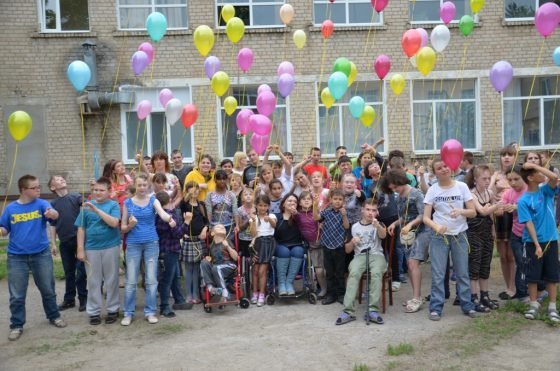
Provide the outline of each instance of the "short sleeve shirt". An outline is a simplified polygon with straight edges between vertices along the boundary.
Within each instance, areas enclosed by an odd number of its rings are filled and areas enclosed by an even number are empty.
[[[344,244],[346,230],[343,225],[343,219],[340,211],[336,211],[330,207],[320,212],[320,220],[323,224],[320,239],[322,245],[329,249],[341,248]]]
[[[518,201],[518,213],[519,223],[525,224],[529,221],[533,222],[536,231],[538,242],[558,241],[558,234],[555,222],[554,196],[558,193],[558,188],[551,188],[547,183],[539,188],[538,192],[525,192]],[[533,242],[528,232],[527,227],[523,231],[522,242]]]
[[[51,225],[55,226],[58,237],[61,242],[66,242],[76,237],[77,231],[76,227],[74,226],[74,222],[79,213],[82,202],[82,198],[80,194],[76,193],[69,193],[64,196],[58,197],[51,201],[52,208],[56,210],[59,214],[59,218],[55,221],[50,221]]]
[[[424,203],[432,206],[434,211],[433,218],[434,222],[447,227],[446,235],[456,235],[467,230],[468,226],[465,216],[460,215],[455,218],[451,218],[450,214],[453,209],[464,209],[466,202],[472,200],[472,194],[465,183],[454,181],[454,185],[448,188],[443,188],[437,183],[430,187],[424,199]]]
[[[8,253],[17,255],[28,254],[35,254],[43,251],[49,246],[49,242],[47,234],[47,218],[43,215],[51,206],[47,201],[38,198],[28,203],[22,204],[17,201],[13,202],[6,207],[0,219],[0,226],[6,229],[9,233]]]
[[[100,250],[114,247],[121,244],[119,228],[114,228],[105,223],[101,217],[96,213],[88,209],[83,208],[77,217],[74,224],[77,227],[83,227],[85,230],[85,250]],[[91,201],[98,209],[115,218],[120,219],[120,209],[118,203],[112,200],[108,200],[102,203],[98,203],[94,200]]]

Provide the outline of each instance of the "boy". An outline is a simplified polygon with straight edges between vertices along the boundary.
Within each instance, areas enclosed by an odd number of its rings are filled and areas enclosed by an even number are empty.
[[[254,188],[254,182],[255,178],[258,178],[259,160],[259,156],[255,150],[251,148],[247,151],[247,155],[249,160],[248,166],[244,169],[243,174],[243,183],[250,188]]]
[[[377,221],[378,212],[377,201],[373,199],[368,199],[362,209],[362,216],[361,220],[353,225],[351,230],[352,240],[345,244],[345,250],[347,254],[354,252],[354,257],[351,262],[349,268],[349,273],[344,300],[344,310],[340,316],[336,321],[336,325],[341,325],[349,322],[355,320],[355,316],[354,303],[359,283],[363,274],[366,270],[366,264],[369,264],[370,279],[369,290],[369,308],[367,308],[369,321],[379,324],[385,323],[379,313],[378,301],[381,293],[381,282],[383,273],[387,270],[387,266],[383,252],[381,239],[386,238],[386,230],[384,226]],[[367,256],[366,251],[369,250],[369,262],[366,258]]]
[[[76,258],[77,250],[77,229],[74,225],[76,218],[80,212],[82,201],[81,195],[77,193],[69,193],[66,181],[61,175],[54,175],[49,179],[48,186],[51,191],[57,195],[55,199],[51,201],[51,205],[59,214],[59,218],[55,221],[51,221],[49,229],[51,242],[51,249],[53,256],[56,256],[57,247],[56,242],[57,234],[60,241],[60,253],[64,271],[65,279],[65,293],[63,301],[57,308],[61,311],[75,307],[76,288],[79,301],[79,311],[82,312],[86,310],[87,292],[87,278],[84,263],[80,261]]]
[[[315,171],[319,171],[323,174],[323,179],[329,179],[326,167],[320,164],[321,158],[321,150],[317,147],[313,147],[310,152],[310,159],[311,163],[303,167],[308,176],[311,176]]]
[[[328,169],[330,177],[332,178],[336,175],[340,175],[340,171],[337,165],[339,164],[338,160],[342,157],[347,155],[347,148],[344,146],[338,146],[335,151],[335,162],[330,165]],[[350,166],[352,166],[351,163],[350,161]]]
[[[343,303],[344,287],[345,260],[344,243],[346,231],[349,227],[349,224],[346,211],[344,208],[344,195],[342,191],[338,189],[330,190],[329,207],[319,214],[316,204],[313,208],[314,219],[323,223],[320,239],[320,243],[324,248],[324,268],[327,273],[327,296],[322,300],[322,305],[328,305],[338,301]]]
[[[527,192],[522,195],[518,201],[518,222],[525,225],[522,239],[526,252],[528,263],[526,276],[530,300],[529,308],[525,314],[525,318],[532,320],[536,318],[539,309],[537,285],[540,280],[545,280],[550,298],[548,310],[548,316],[551,321],[556,323],[560,322],[560,317],[556,308],[557,288],[560,266],[558,258],[558,247],[557,243],[558,237],[554,216],[554,198],[558,192],[557,186],[558,176],[552,171],[533,163],[526,162],[520,174],[527,185]],[[547,183],[542,186],[538,184],[545,182],[548,177]]]
[[[10,297],[10,331],[8,339],[14,341],[20,338],[26,319],[25,302],[30,270],[41,295],[44,312],[52,325],[59,328],[67,327],[60,315],[56,302],[55,282],[53,272],[53,263],[47,233],[47,220],[56,220],[59,216],[57,211],[51,208],[50,204],[39,197],[41,188],[38,179],[31,175],[24,175],[18,181],[18,185],[20,196],[17,201],[10,203],[5,209],[0,219],[0,236],[10,235],[7,254],[8,282]]]
[[[171,158],[173,166],[170,172],[177,177],[180,185],[180,189],[184,189],[184,180],[189,172],[193,170],[193,166],[185,166],[183,163],[183,157],[182,152],[178,149],[174,149],[171,154]]]
[[[119,296],[119,261],[121,240],[119,227],[120,211],[118,203],[109,199],[111,188],[111,180],[102,176],[95,183],[93,187],[92,200],[84,203],[84,207],[76,219],[74,224],[78,229],[77,239],[78,243],[77,258],[82,262],[87,262],[86,269],[88,276],[88,292],[87,309],[90,325],[101,325],[101,309],[103,301],[102,294],[102,286],[106,291],[106,299],[107,315],[105,319],[105,324],[111,324],[117,321],[120,303]]]

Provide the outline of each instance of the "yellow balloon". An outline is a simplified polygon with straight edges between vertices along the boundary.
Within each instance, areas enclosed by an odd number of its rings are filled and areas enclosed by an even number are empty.
[[[221,97],[222,96],[226,93],[229,88],[230,82],[229,76],[225,72],[221,71],[217,71],[213,76],[211,82],[211,86],[217,96]]]
[[[350,74],[348,78],[348,86],[350,87],[356,79],[357,75],[357,69],[356,65],[352,62],[350,62],[351,70],[350,69]]]
[[[292,20],[294,16],[294,11],[293,7],[289,4],[284,4],[280,9],[280,17],[282,21],[285,25],[288,25]]]
[[[194,44],[197,49],[202,56],[207,56],[213,47],[214,43],[214,34],[212,30],[208,25],[202,25],[197,27],[195,31],[193,36],[194,40]]]
[[[298,49],[302,49],[305,46],[307,37],[304,31],[302,30],[296,30],[293,35],[293,40],[295,44]]]
[[[485,4],[485,0],[470,0],[470,4],[473,14],[477,14],[484,6]]]
[[[321,95],[321,100],[324,106],[328,109],[330,109],[333,105],[335,103],[335,99],[332,96],[328,87],[326,87],[322,90]]]
[[[234,113],[237,108],[238,104],[238,103],[235,97],[231,96],[228,96],[224,101],[224,108],[227,115],[230,116]]]
[[[224,5],[221,11],[221,16],[223,20],[227,23],[231,18],[235,16],[235,8],[230,4]]]
[[[400,74],[396,74],[391,77],[390,82],[390,86],[394,94],[398,96],[403,92],[406,83],[404,77]]]
[[[235,44],[241,40],[244,36],[245,26],[243,22],[240,18],[236,17],[232,17],[227,23],[226,28],[226,33],[230,41]]]
[[[374,121],[376,116],[376,112],[372,106],[368,105],[364,107],[364,111],[361,116],[360,119],[362,123],[363,123],[365,127],[369,127]]]
[[[30,116],[26,112],[22,111],[15,111],[9,116],[8,121],[8,129],[11,135],[16,142],[23,140],[30,132],[32,128],[32,120]]]
[[[433,69],[435,65],[436,61],[436,54],[434,50],[430,47],[423,47],[416,56],[416,61],[418,70],[426,77]]]

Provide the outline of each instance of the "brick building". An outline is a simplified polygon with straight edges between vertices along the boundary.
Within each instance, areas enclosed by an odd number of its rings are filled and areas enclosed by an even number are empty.
[[[440,0],[392,0],[381,15],[374,13],[369,0],[291,0],[296,16],[286,28],[279,19],[279,9],[286,1],[226,0],[72,0],[7,0],[0,3],[0,45],[2,52],[0,67],[0,121],[5,128],[9,113],[23,109],[33,116],[33,129],[28,138],[20,143],[14,180],[26,173],[38,174],[44,183],[50,174],[61,173],[67,176],[71,187],[79,188],[101,168],[108,158],[122,159],[131,164],[135,153],[141,149],[148,154],[159,149],[182,148],[186,163],[192,161],[195,145],[201,145],[216,158],[231,157],[236,150],[245,148],[245,140],[237,135],[234,116],[226,117],[220,104],[227,95],[236,96],[240,106],[254,106],[258,84],[267,83],[275,89],[277,65],[284,60],[291,61],[296,68],[296,88],[286,100],[279,99],[275,114],[272,141],[293,152],[298,160],[312,146],[320,146],[328,158],[337,146],[344,143],[352,154],[359,152],[360,143],[374,141],[381,135],[387,139],[382,151],[398,148],[413,158],[434,155],[443,140],[456,136],[470,151],[496,159],[495,150],[510,142],[521,142],[523,148],[556,148],[560,143],[559,68],[554,66],[551,56],[560,39],[558,31],[544,41],[533,25],[534,10],[543,0],[489,0],[476,18],[475,30],[467,38],[461,35],[456,22],[464,13],[471,13],[468,0],[453,0],[457,7],[456,21],[449,25],[452,42],[438,59],[435,70],[425,79],[408,61],[401,48],[402,33],[411,27],[423,27],[428,31],[441,22],[439,15]],[[193,46],[193,30],[204,23],[214,30],[216,41],[211,53],[220,59],[222,68],[231,78],[231,89],[221,100],[216,97],[204,72],[204,59]],[[130,67],[130,59],[140,43],[150,40],[143,26],[147,15],[155,10],[165,13],[169,24],[167,34],[157,46],[154,64],[136,79]],[[325,86],[334,61],[343,55],[356,64],[359,76],[344,98],[326,113],[319,98],[320,91]],[[88,87],[90,96],[99,97],[100,109],[93,104],[78,104],[78,96],[66,78],[66,68],[73,60],[82,60],[91,49],[95,51],[97,86]],[[191,129],[185,131],[180,122],[173,126],[167,125],[157,92],[164,87],[172,89],[183,104],[192,103],[198,107],[199,120]],[[245,37],[234,46],[218,22],[219,8],[233,2],[246,25]],[[403,73],[407,79],[405,92],[397,98],[386,80],[381,82],[373,72],[373,60],[381,53],[392,59],[391,73]],[[508,60],[515,69],[514,80],[503,96],[495,92],[488,78],[489,68],[498,60]],[[352,95],[360,95],[375,108],[378,117],[368,130],[350,116],[346,104]],[[15,146],[6,129],[0,131],[0,194],[6,193]],[[237,51],[243,47],[250,47],[256,56],[248,74],[242,74],[236,62]],[[134,112],[140,99],[149,99],[154,106],[152,116],[139,123]],[[335,34],[325,42],[319,26],[327,16],[335,22]],[[305,31],[308,44],[301,50],[294,46],[292,35],[297,28]],[[13,184],[8,194],[18,193]]]

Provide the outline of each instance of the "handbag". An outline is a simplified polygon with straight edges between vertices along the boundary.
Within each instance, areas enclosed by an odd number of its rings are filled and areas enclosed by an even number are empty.
[[[401,233],[400,236],[400,243],[404,246],[408,248],[410,248],[413,244],[415,240],[416,236],[416,232],[414,231],[409,231],[408,233],[404,234]]]

